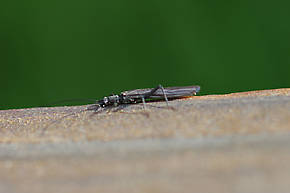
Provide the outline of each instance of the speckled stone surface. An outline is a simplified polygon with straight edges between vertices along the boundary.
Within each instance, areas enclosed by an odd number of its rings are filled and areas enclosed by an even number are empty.
[[[219,95],[197,96],[180,100],[169,101],[171,109],[166,108],[165,102],[149,103],[145,112],[142,105],[130,105],[117,112],[115,108],[98,113],[87,111],[81,112],[86,106],[21,109],[0,111],[0,192],[154,192],[290,192],[290,89],[276,89]]]

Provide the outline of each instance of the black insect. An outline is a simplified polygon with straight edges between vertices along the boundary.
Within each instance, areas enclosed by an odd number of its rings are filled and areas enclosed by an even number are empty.
[[[124,104],[130,104],[143,103],[145,109],[145,102],[152,101],[156,101],[165,100],[168,107],[168,99],[175,99],[188,97],[196,94],[200,90],[200,86],[195,86],[173,87],[169,87],[163,88],[163,86],[159,85],[158,86],[154,88],[140,89],[133,90],[121,92],[121,94],[117,95],[112,95],[105,97],[102,99],[97,101],[96,104],[92,105],[87,108],[87,110],[92,110],[97,111],[101,108],[105,108],[111,106],[116,106]]]
[[[167,87],[163,88],[163,86],[159,85],[154,88],[140,89],[133,90],[121,92],[118,96],[113,94],[102,99],[97,101],[96,103],[91,105],[85,109],[78,112],[75,112],[67,115],[58,120],[54,121],[52,124],[57,122],[69,116],[71,116],[81,112],[88,111],[92,111],[99,112],[107,108],[122,105],[126,105],[139,103],[143,103],[144,109],[146,109],[145,102],[160,101],[165,100],[168,107],[168,100],[178,99],[188,97],[195,95],[200,90],[200,86],[194,86],[172,87]],[[43,135],[47,129],[51,124],[41,130],[41,135]]]

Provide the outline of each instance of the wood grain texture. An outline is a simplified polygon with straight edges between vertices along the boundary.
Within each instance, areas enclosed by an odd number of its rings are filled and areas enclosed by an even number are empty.
[[[219,95],[198,96],[169,102],[174,109],[167,109],[165,102],[156,102],[148,104],[146,112],[141,105],[130,105],[117,113],[113,109],[97,114],[89,111],[77,113],[88,106],[37,108],[0,111],[0,192],[154,192],[289,192],[290,160],[290,89],[277,89],[271,90],[257,91]],[[62,119],[63,116],[74,112],[75,114]],[[46,135],[39,135],[45,127]]]

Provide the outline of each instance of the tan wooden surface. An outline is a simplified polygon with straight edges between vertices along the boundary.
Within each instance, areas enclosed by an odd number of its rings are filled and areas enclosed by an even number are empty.
[[[21,109],[0,111],[0,192],[154,192],[290,192],[290,93],[290,89],[256,91],[221,95],[198,96],[169,102],[174,109],[167,109],[164,102],[153,103],[147,104],[147,110],[142,109],[142,105],[130,105],[122,110],[116,112],[112,109],[98,114],[88,111],[79,113],[85,106]],[[75,111],[73,116],[62,117]],[[43,130],[47,131],[42,135]]]

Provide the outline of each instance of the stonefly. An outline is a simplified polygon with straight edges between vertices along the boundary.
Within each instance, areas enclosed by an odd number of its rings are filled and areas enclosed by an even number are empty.
[[[123,105],[135,104],[139,103],[143,103],[144,109],[146,109],[145,102],[162,101],[166,101],[167,106],[169,107],[168,100],[179,99],[189,97],[195,95],[200,91],[200,86],[196,85],[194,86],[172,87],[163,87],[162,85],[158,85],[158,86],[154,88],[138,89],[121,92],[118,96],[113,94],[104,98],[100,100],[96,101],[96,103],[91,105],[85,109],[78,112],[75,112],[64,116],[60,119],[53,122],[52,124],[58,122],[66,117],[70,116],[86,111],[92,111],[99,112],[106,109],[106,108]],[[47,129],[51,124],[41,130],[41,137],[45,133]]]
[[[154,101],[160,101],[165,100],[168,107],[168,100],[177,99],[188,97],[196,94],[200,90],[200,86],[195,85],[195,86],[172,87],[165,87],[165,88],[161,85],[156,86],[158,87],[153,88],[139,89],[126,91],[122,92],[118,95],[114,95],[114,94],[103,98],[103,99],[97,101],[96,104],[90,106],[85,110],[90,110],[97,111],[101,108],[103,108],[111,106],[117,106],[125,104],[133,104],[140,103],[142,102],[145,109],[145,102]]]

